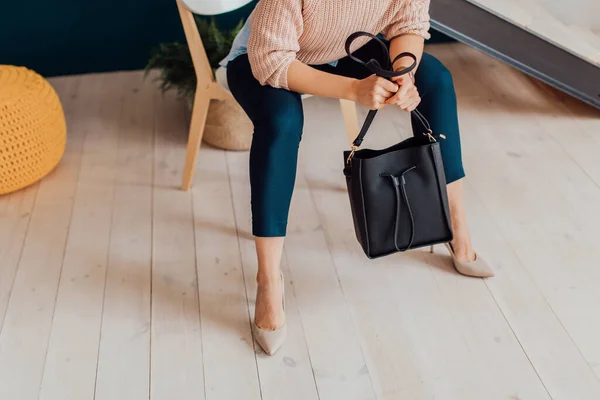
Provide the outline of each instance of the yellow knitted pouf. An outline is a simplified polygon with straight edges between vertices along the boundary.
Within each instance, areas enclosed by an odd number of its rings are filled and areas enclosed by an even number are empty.
[[[66,141],[66,125],[63,111],[58,96],[50,84],[38,74],[26,68],[4,65],[0,65],[0,194],[12,192],[25,187],[39,180],[51,171],[59,162],[64,152]]]

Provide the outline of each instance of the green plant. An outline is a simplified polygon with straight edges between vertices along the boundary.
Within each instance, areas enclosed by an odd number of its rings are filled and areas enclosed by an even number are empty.
[[[235,38],[244,25],[244,21],[242,20],[231,30],[222,31],[216,23],[214,18],[209,22],[205,19],[195,16],[196,23],[203,41],[203,43],[211,65],[213,69],[217,69],[220,61],[228,55]]]
[[[187,44],[176,42],[160,44],[152,53],[151,57],[146,67],[146,77],[152,69],[159,69],[159,76],[155,78],[162,92],[176,89],[178,97],[187,98],[192,102],[196,88],[196,76],[190,52]],[[213,19],[209,21],[195,16],[196,23],[211,66],[215,70],[219,67],[219,63],[229,52],[236,36],[243,26],[243,20],[232,30],[222,31]]]

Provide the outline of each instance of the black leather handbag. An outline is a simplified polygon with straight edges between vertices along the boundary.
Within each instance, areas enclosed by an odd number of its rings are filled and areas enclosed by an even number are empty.
[[[425,246],[452,241],[453,237],[446,188],[446,182],[438,140],[444,136],[434,135],[427,120],[416,109],[411,116],[412,123],[419,125],[423,135],[417,135],[383,150],[359,149],[378,111],[372,110],[368,114],[364,124],[350,151],[344,152],[345,173],[356,236],[368,258],[374,258]],[[346,51],[352,59],[364,65],[370,72],[389,79],[393,77],[408,73],[416,68],[416,57],[410,53],[402,53],[396,58],[409,57],[415,60],[411,66],[400,71],[393,72],[386,44],[378,38],[366,32],[357,32],[349,37],[346,43]],[[365,63],[351,54],[350,48],[353,41],[362,36],[368,36],[379,42],[383,47],[387,56],[383,66],[374,58]]]

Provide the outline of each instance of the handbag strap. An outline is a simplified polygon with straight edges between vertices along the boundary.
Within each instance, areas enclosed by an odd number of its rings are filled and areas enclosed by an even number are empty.
[[[389,177],[392,179],[396,196],[396,212],[394,232],[394,244],[397,251],[402,252],[410,250],[414,242],[415,228],[415,223],[413,214],[406,189],[406,180],[405,175],[416,168],[416,166],[412,166],[403,172],[399,177],[391,174],[382,174],[382,176]],[[400,225],[401,207],[403,199],[406,205],[410,221],[410,235],[409,242],[405,248],[401,249],[398,244],[399,229]]]
[[[408,73],[414,70],[417,65],[417,57],[413,54],[409,52],[404,52],[400,54],[391,62],[389,52],[386,44],[377,36],[366,32],[358,31],[349,36],[345,44],[345,49],[349,58],[365,67],[372,73],[376,75],[390,80],[394,77],[400,76]],[[385,56],[383,67],[377,59],[371,59],[366,62],[353,55],[351,49],[353,43],[356,39],[367,36],[374,40],[380,45]],[[353,143],[351,156],[349,157],[349,161],[354,153],[361,145],[378,111],[376,110],[370,110],[360,131]],[[418,121],[424,130],[424,134],[429,136],[430,140],[436,141],[432,135],[432,131],[428,122],[425,118],[416,108],[412,113],[413,121]],[[399,71],[393,71],[393,65],[399,58],[408,57],[413,59],[413,63],[409,66]]]

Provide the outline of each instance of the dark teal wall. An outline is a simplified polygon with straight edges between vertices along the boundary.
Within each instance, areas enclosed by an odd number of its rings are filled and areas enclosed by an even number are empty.
[[[51,76],[143,68],[153,47],[162,42],[185,41],[181,26],[175,0],[48,0],[4,1],[0,8],[0,64],[24,65],[46,76]],[[231,27],[248,15],[256,1],[239,10],[216,17],[219,26],[226,28]]]
[[[160,43],[184,39],[175,0],[54,0],[3,1],[0,7],[0,64],[24,65],[46,76],[143,68],[153,47]],[[241,9],[218,17],[217,21],[225,26],[234,25],[255,6],[251,4]]]

